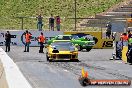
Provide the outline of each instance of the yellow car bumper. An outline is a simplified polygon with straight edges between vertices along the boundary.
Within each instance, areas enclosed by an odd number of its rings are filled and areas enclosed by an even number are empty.
[[[47,56],[49,56],[49,60],[78,60],[78,52],[68,53],[64,52],[66,53],[52,53]]]

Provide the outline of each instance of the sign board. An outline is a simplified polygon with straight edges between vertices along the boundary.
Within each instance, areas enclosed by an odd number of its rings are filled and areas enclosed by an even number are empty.
[[[46,41],[58,35],[62,35],[64,33],[61,31],[35,31],[31,30],[33,31],[29,31],[32,35],[32,37],[30,46],[38,46],[38,40],[37,39],[41,32],[43,32],[44,36],[46,37]],[[10,31],[10,34],[14,37],[12,38],[11,39],[11,45],[16,45],[23,46],[25,41],[25,36],[22,34],[26,31],[21,31],[23,30],[19,31]],[[5,45],[5,35],[6,31],[0,31],[0,46],[1,46]]]
[[[112,22],[112,32],[124,32],[125,27],[125,23],[123,22]]]

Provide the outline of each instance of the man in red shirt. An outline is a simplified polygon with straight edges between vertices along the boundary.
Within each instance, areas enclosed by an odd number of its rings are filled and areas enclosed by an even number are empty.
[[[31,35],[33,35],[26,30],[25,36],[25,40],[26,44],[25,42],[25,48],[24,52],[29,52],[29,46],[31,38]]]
[[[45,53],[43,51],[44,45],[43,45],[45,41],[45,37],[41,31],[41,35],[38,37],[38,41],[40,44],[40,48],[39,53]]]
[[[60,16],[56,16],[56,25],[57,31],[60,31]]]

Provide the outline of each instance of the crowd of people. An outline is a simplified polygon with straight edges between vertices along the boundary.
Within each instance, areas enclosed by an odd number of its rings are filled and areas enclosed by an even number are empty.
[[[56,27],[57,31],[60,31],[60,26],[61,20],[59,15],[54,17],[52,13],[51,16],[49,19],[49,30],[54,31],[55,24],[56,22]],[[42,31],[42,28],[44,24],[43,23],[43,16],[42,18],[41,14],[40,14],[36,17],[38,21],[37,24],[37,29],[40,31]]]
[[[31,44],[32,35],[27,29],[25,33],[24,31],[25,40],[25,44],[23,45],[25,45],[25,49],[24,52],[29,52],[30,42]],[[12,38],[10,33],[8,30],[6,34],[5,32],[5,44],[6,48],[5,52],[9,52],[10,51],[10,47],[11,39]],[[37,40],[38,38],[38,42],[40,46],[39,53],[45,53],[43,52],[44,44],[46,39],[44,35],[43,36],[43,31],[42,33],[41,31],[40,36],[38,36]]]
[[[126,54],[127,58],[127,62],[132,64],[132,35],[130,31],[130,30],[126,33],[122,33],[120,36],[120,33],[114,32],[112,38],[113,36],[113,48],[114,46],[113,55],[113,59],[118,59],[116,58],[121,59],[122,57],[122,52],[123,46],[128,46],[128,50]]]

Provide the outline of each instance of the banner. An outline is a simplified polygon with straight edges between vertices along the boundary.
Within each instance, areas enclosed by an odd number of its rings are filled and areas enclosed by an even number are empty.
[[[63,35],[63,32],[61,31],[36,31],[30,30],[32,31],[29,31],[32,35],[31,43],[30,46],[38,46],[38,40],[37,39],[41,32],[43,32],[43,33],[46,38],[46,43],[47,41],[48,40],[58,35]],[[12,36],[11,41],[11,45],[16,45],[23,46],[25,42],[25,37],[24,32],[26,31],[22,30],[17,30],[19,31],[10,31],[10,33]],[[0,46],[6,45],[5,44],[5,35],[6,31],[0,31]]]
[[[29,30],[29,31],[32,35],[31,43],[30,46],[38,46],[39,44],[38,45],[38,41],[37,39],[41,32],[43,32],[43,33],[46,38],[46,42],[52,38],[58,35],[68,34],[77,35],[79,37],[83,37],[83,36],[87,37],[91,40],[94,40],[95,42],[95,46],[92,48],[100,48],[98,49],[103,48],[112,48],[113,44],[113,40],[112,39],[108,39],[102,38],[102,32],[73,32],[75,31],[71,32],[55,31],[43,31]],[[17,31],[12,30],[11,32],[10,30],[10,34],[12,35],[11,41],[11,45],[13,45],[24,46],[25,40],[25,36],[24,34],[25,30],[15,30]],[[6,31],[0,31],[0,46],[6,45],[5,44],[5,35]]]

